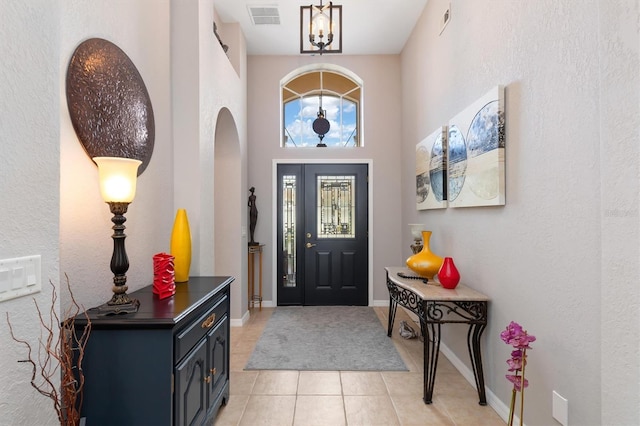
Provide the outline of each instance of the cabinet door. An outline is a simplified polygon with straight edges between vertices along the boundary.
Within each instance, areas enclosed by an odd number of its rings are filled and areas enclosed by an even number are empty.
[[[229,342],[228,341],[228,318],[226,314],[209,334],[207,341],[208,342],[207,349],[208,372],[212,378],[208,386],[208,409],[217,402],[219,394],[224,387],[225,382],[229,376],[228,367]]]
[[[175,394],[175,424],[181,426],[200,425],[206,417],[206,394],[207,386],[206,381],[208,376],[206,368],[206,361],[207,350],[206,339],[202,339],[176,368],[175,375],[175,381],[176,385]]]

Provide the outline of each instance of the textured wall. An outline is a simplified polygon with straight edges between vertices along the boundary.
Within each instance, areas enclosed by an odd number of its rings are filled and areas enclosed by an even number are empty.
[[[98,37],[109,40],[125,52],[139,71],[150,97],[155,119],[155,137],[154,150],[147,168],[138,179],[136,195],[126,214],[126,249],[130,264],[126,279],[130,292],[152,283],[152,255],[168,249],[173,216],[171,200],[172,141],[171,136],[169,51],[169,1],[140,0],[133,2],[127,1],[93,0],[89,1],[66,1],[61,3],[61,45],[59,55],[60,66],[59,75],[61,87],[60,136],[61,156],[60,213],[60,272],[68,274],[74,294],[79,302],[88,308],[110,300],[113,275],[109,267],[113,247],[111,215],[99,192],[97,168],[84,151],[73,129],[66,104],[65,85],[66,70],[72,54],[79,43],[87,38]],[[68,297],[62,300],[63,308],[68,304]]]
[[[451,1],[451,21],[440,36],[438,20],[449,1],[430,0],[403,54],[403,223],[423,222],[433,231],[434,252],[454,256],[464,282],[491,296],[489,324],[484,337],[485,378],[495,407],[509,405],[510,388],[505,378],[509,348],[499,338],[499,332],[513,319],[537,336],[526,371],[531,384],[526,393],[525,422],[529,425],[552,425],[551,394],[554,389],[569,400],[569,422],[576,425],[638,424],[638,293],[636,280],[638,273],[638,1],[541,1],[531,2],[497,1]],[[506,86],[506,207],[414,211],[413,168],[415,144],[498,83]],[[468,358],[461,331],[447,330],[443,340],[462,361]],[[636,355],[624,364],[624,350]],[[601,387],[612,396],[601,399]]]
[[[0,232],[0,259],[40,254],[42,258],[42,292],[34,296],[15,299],[0,304],[0,425],[52,425],[57,423],[49,400],[37,394],[29,385],[31,370],[26,364],[18,364],[17,359],[25,359],[26,352],[9,337],[5,314],[9,314],[16,333],[20,337],[28,340],[36,346],[40,331],[39,322],[34,305],[34,300],[47,312],[51,302],[50,279],[57,288],[59,283],[58,249],[59,217],[59,89],[58,71],[59,29],[57,3],[46,0],[35,0],[27,2],[2,2],[0,17],[0,126],[0,200],[0,215],[3,219],[3,228]],[[33,24],[26,27],[25,22]]]
[[[600,146],[601,189],[600,212],[602,239],[601,263],[602,267],[601,286],[601,367],[602,425],[640,425],[640,291],[638,280],[640,273],[640,209],[638,185],[640,178],[640,53],[640,37],[639,32],[640,0],[611,1],[600,0],[600,8],[598,56],[600,61],[600,88],[598,96],[601,111],[599,122],[601,131]]]
[[[96,167],[86,155],[73,130],[67,109],[64,84],[67,65],[76,46],[86,38],[102,37],[118,45],[136,65],[149,92],[155,115],[155,147],[149,166],[139,178],[136,197],[126,216],[127,252],[131,266],[127,274],[130,291],[152,283],[152,254],[168,250],[175,208],[171,89],[171,25],[169,0],[104,0],[52,2],[34,1],[24,2],[4,2],[0,16],[0,51],[4,60],[0,64],[1,111],[0,138],[5,155],[0,158],[1,192],[0,214],[9,222],[1,234],[0,254],[1,258],[41,254],[43,278],[52,280],[59,288],[60,274],[68,274],[74,295],[87,308],[104,302],[111,297],[112,274],[109,267],[112,250],[110,211],[99,195]],[[190,24],[199,30],[203,42],[196,45],[196,55],[176,67],[191,69],[199,64],[204,68],[197,73],[207,82],[189,93],[193,104],[205,110],[204,129],[196,129],[196,146],[203,133],[207,149],[185,164],[177,163],[175,167],[187,171],[203,157],[203,167],[212,166],[213,139],[217,110],[227,106],[242,118],[235,121],[244,133],[245,101],[244,85],[222,53],[211,60],[215,38],[212,32],[213,1],[193,2],[196,8]],[[0,326],[0,357],[2,385],[0,392],[0,425],[39,425],[57,424],[51,405],[28,385],[29,369],[15,362],[24,356],[7,336],[7,326]],[[35,341],[39,333],[31,297],[4,302],[0,307],[2,318],[9,311],[19,335]],[[208,192],[205,213],[213,224],[213,182],[208,174],[202,188]],[[46,309],[51,299],[51,288],[46,283],[36,299]],[[63,287],[60,302],[53,307],[62,318],[70,300]],[[211,264],[203,269],[196,257],[193,272],[212,272]],[[213,242],[207,242],[208,251],[201,254],[211,259]],[[221,60],[227,65],[226,74],[216,71]],[[237,231],[237,253],[240,260],[240,235]],[[235,215],[244,210],[238,198]],[[202,196],[185,192],[188,200]],[[236,44],[242,49],[242,37],[236,36]],[[205,227],[211,239],[213,225]],[[238,63],[244,67],[243,50]],[[232,73],[233,83],[223,81]],[[241,273],[245,269],[237,265],[234,271]],[[237,157],[243,153],[236,147]]]
[[[237,71],[222,50],[213,32],[213,1],[173,0],[171,10],[172,46],[180,46],[173,49],[171,61],[172,81],[172,109],[174,148],[173,152],[174,170],[174,208],[185,208],[188,212],[192,235],[192,275],[230,275],[236,278],[231,287],[231,318],[238,319],[243,315],[246,303],[246,240],[240,233],[241,224],[246,224],[246,206],[245,191],[246,183],[246,45],[238,27],[226,27],[225,36],[229,38],[230,53],[235,59]],[[233,173],[216,171],[216,163],[233,164],[226,169]],[[220,197],[216,192],[216,181],[228,192]],[[219,256],[229,261],[217,261],[216,248],[226,251]],[[219,229],[214,226],[217,222],[231,224]],[[231,222],[223,218],[232,218]]]

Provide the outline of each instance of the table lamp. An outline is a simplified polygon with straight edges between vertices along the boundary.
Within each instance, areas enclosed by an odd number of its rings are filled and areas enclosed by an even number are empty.
[[[128,206],[133,200],[135,196],[138,166],[143,162],[138,160],[118,157],[93,157],[94,162],[98,165],[101,195],[108,205],[113,216],[111,220],[114,224],[113,228],[113,254],[111,259],[110,268],[114,275],[112,290],[114,294],[108,302],[98,307],[100,314],[107,315],[130,313],[138,312],[139,300],[131,299],[127,293],[126,274],[129,268],[129,263],[125,248],[124,223],[127,219],[123,216],[127,211]]]

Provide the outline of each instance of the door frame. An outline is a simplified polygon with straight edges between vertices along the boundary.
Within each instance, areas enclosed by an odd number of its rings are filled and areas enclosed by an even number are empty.
[[[373,159],[292,159],[272,159],[272,209],[272,240],[274,245],[277,244],[277,212],[278,207],[277,169],[279,164],[368,164],[368,245],[367,249],[368,255],[368,306],[373,306],[373,246],[374,236],[372,231],[373,227],[373,165]],[[272,278],[272,305],[277,307],[277,285],[278,281],[277,272],[277,249],[271,250]]]

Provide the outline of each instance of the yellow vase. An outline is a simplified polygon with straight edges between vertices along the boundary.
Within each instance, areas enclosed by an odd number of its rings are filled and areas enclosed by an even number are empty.
[[[187,214],[185,209],[178,209],[176,215],[171,236],[170,251],[174,258],[175,282],[187,282],[189,278],[189,273],[191,261],[191,236]]]
[[[406,265],[414,272],[421,276],[432,280],[438,272],[443,262],[443,258],[431,252],[430,247],[430,239],[432,232],[430,231],[422,231],[423,247],[420,252],[409,257],[406,261]]]

